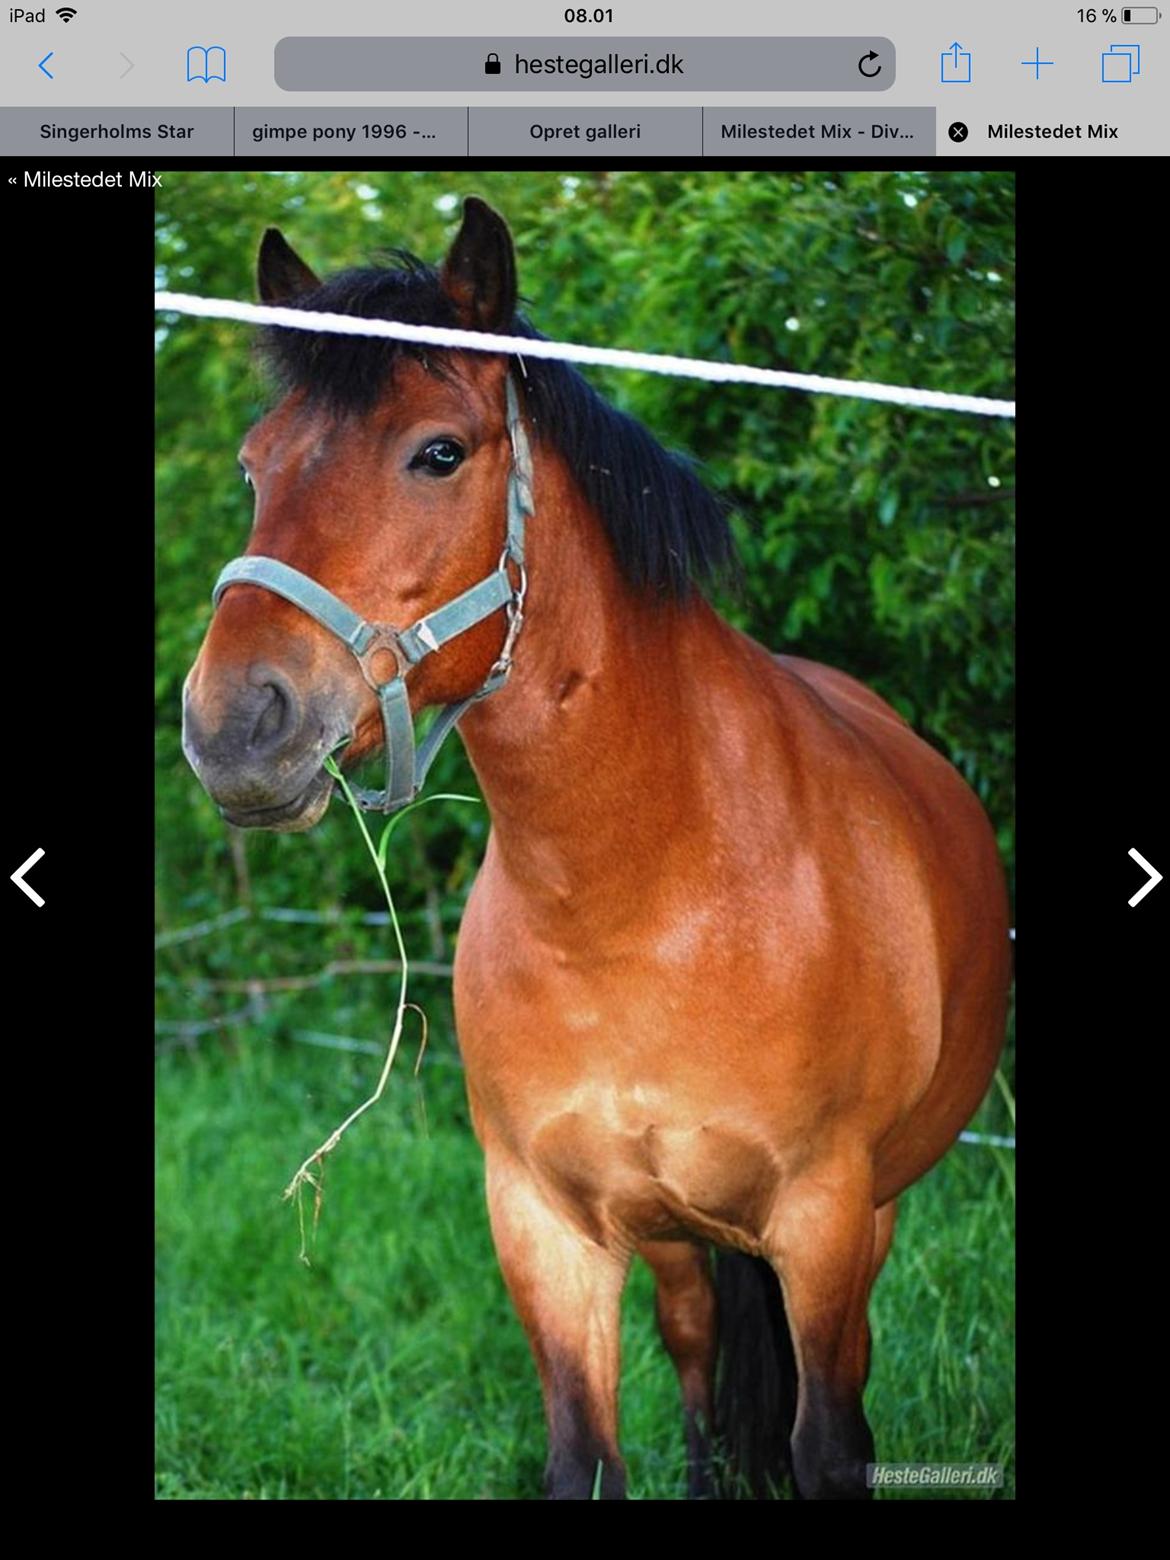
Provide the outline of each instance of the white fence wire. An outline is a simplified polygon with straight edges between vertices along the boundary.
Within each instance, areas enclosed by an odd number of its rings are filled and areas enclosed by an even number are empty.
[[[278,326],[305,331],[402,341],[419,345],[557,360],[704,380],[715,383],[735,383],[851,397],[926,409],[1015,418],[1015,401],[808,374],[666,354],[551,341],[315,311],[160,291],[155,293],[155,310],[199,317],[228,319],[261,326]]]

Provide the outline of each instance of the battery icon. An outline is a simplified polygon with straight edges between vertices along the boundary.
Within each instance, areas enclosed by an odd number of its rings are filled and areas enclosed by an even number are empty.
[[[1161,12],[1154,6],[1142,6],[1140,7],[1122,7],[1121,12],[1121,19],[1124,24],[1154,24],[1161,18]]]

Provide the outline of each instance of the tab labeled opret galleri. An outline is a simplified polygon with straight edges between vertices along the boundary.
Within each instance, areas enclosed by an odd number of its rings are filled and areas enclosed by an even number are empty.
[[[699,108],[660,109],[472,108],[469,115],[469,150],[473,157],[550,156],[563,155],[566,150],[585,155],[628,156],[699,156],[702,152],[702,120]]]

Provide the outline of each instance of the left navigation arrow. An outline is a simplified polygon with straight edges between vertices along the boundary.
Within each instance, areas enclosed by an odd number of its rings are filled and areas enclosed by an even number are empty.
[[[45,850],[40,848],[27,858],[11,876],[11,881],[39,907],[43,907],[45,900],[24,880],[24,876],[45,854]]]
[[[46,68],[46,64],[53,56],[54,51],[49,51],[38,64],[37,68],[50,79],[55,79],[52,72]]]

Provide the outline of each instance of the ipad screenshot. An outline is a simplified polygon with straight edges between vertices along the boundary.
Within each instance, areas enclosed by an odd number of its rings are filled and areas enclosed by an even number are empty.
[[[0,145],[7,359],[9,806],[5,871],[14,977],[28,983],[46,1055],[110,1088],[101,1134],[151,1204],[154,1272],[122,1287],[154,1302],[153,1490],[156,1500],[1013,1500],[1040,1487],[1035,1459],[1017,1485],[1016,1398],[1045,1366],[1047,1176],[1067,1175],[1111,1074],[1110,1035],[1140,1035],[1170,893],[1156,752],[1165,664],[1159,365],[1165,357],[1156,167],[1167,153],[1170,18],[1159,5],[698,2],[83,3],[4,8]],[[1026,1227],[1016,1288],[1018,944]]]

